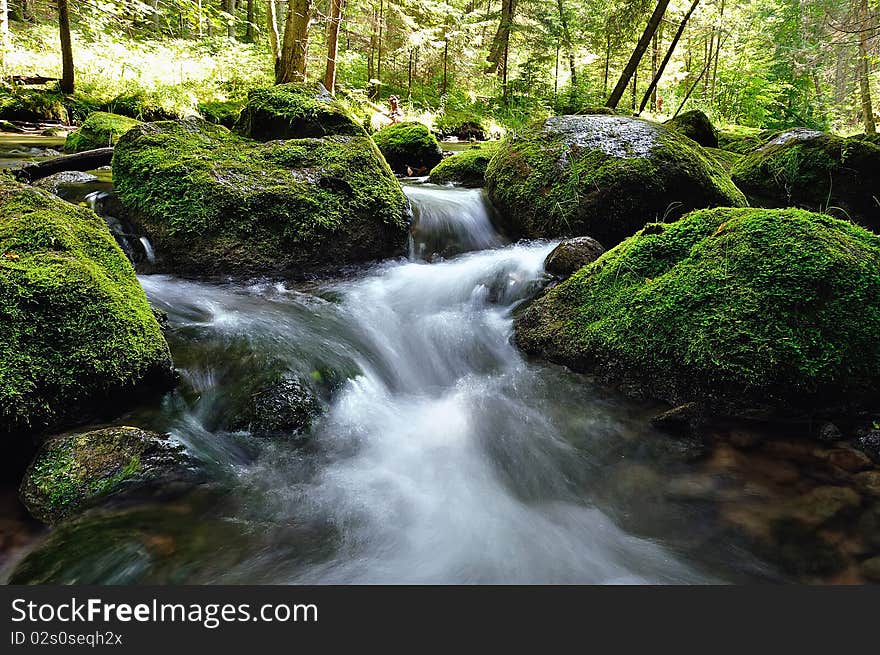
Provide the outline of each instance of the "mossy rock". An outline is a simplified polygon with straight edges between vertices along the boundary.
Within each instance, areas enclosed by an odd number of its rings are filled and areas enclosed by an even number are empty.
[[[667,127],[674,130],[696,142],[702,146],[712,148],[718,148],[718,137],[715,129],[707,115],[699,110],[692,110],[681,114],[666,122]]]
[[[547,273],[558,278],[566,278],[578,270],[599,258],[605,251],[601,244],[591,237],[583,236],[564,240],[557,245],[544,260],[544,268]]]
[[[716,133],[718,141],[718,148],[723,150],[740,154],[745,154],[753,150],[762,144],[772,133],[762,129],[738,125],[728,125],[716,128]]]
[[[324,410],[308,384],[296,377],[285,375],[277,378],[258,390],[251,396],[249,405],[237,418],[240,422],[239,428],[248,430],[256,437],[294,437],[307,433],[313,422]]]
[[[724,170],[729,172],[732,168],[743,156],[737,152],[724,150],[717,148],[704,148],[704,151],[718,163]]]
[[[398,175],[427,174],[442,160],[442,151],[435,137],[426,126],[417,122],[404,122],[390,125],[382,129],[373,135],[373,139],[393,171]]]
[[[20,499],[34,518],[53,525],[113,497],[135,493],[165,494],[171,489],[177,491],[188,486],[198,479],[194,465],[181,446],[169,440],[167,436],[131,427],[121,426],[55,437],[44,442],[27,471],[20,488]]]
[[[233,129],[242,136],[261,141],[284,139],[318,138],[333,135],[363,136],[365,132],[339,103],[319,84],[289,83],[271,87],[254,89],[249,92],[248,98]]]
[[[67,136],[64,148],[66,152],[72,153],[111,146],[115,144],[123,134],[140,123],[136,120],[125,116],[103,112],[95,112],[90,115],[77,130]]]
[[[498,149],[498,142],[488,142],[458,153],[444,159],[431,170],[429,181],[437,184],[456,183],[466,187],[482,187],[485,183],[485,172],[490,159]]]
[[[796,209],[723,208],[693,212],[673,224],[651,224],[531,304],[516,320],[516,342],[526,351],[598,376],[637,395],[653,397],[677,405],[700,401],[714,413],[781,418],[802,418],[877,407],[880,374],[880,238],[852,223]]]
[[[47,429],[86,421],[92,415],[113,415],[134,390],[169,386],[173,376],[168,346],[131,265],[111,235],[104,221],[89,209],[69,204],[45,191],[19,184],[7,178],[0,180],[0,329],[0,433],[42,432]]]
[[[695,143],[660,125],[639,119],[604,115],[575,115],[549,118],[542,126],[504,141],[485,172],[489,198],[499,211],[503,228],[513,237],[552,238],[563,236],[591,236],[607,247],[615,245],[652,220],[674,220],[690,210],[715,206],[741,206],[747,203],[721,166]]]
[[[444,137],[454,137],[463,141],[474,139],[480,141],[485,139],[487,130],[480,115],[476,112],[465,109],[448,109],[435,119],[434,124],[435,131]]]
[[[181,121],[144,124],[128,132],[114,148],[113,177],[127,219],[145,232],[157,252],[156,269],[199,276],[273,274],[296,277],[308,272],[389,257],[405,248],[409,216],[402,189],[366,133],[262,143],[239,137],[225,128],[194,118]]]
[[[814,211],[826,211],[842,218],[848,218],[875,231],[880,230],[880,205],[877,201],[877,190],[880,185],[880,147],[864,140],[842,138],[831,134],[801,128],[781,133],[739,160],[730,171],[734,181],[748,196],[752,204],[769,207],[797,207]]]
[[[11,89],[0,89],[0,119],[12,121],[39,122],[49,122],[54,121],[67,122],[68,114],[63,103],[63,98],[60,93],[56,91],[22,88],[15,88]]]
[[[238,120],[244,105],[244,100],[228,100],[226,101],[212,101],[200,102],[198,105],[198,110],[202,117],[209,122],[232,128]]]

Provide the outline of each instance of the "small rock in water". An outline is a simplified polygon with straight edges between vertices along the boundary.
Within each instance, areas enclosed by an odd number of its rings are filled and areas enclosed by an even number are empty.
[[[842,435],[840,429],[835,424],[830,422],[825,422],[820,428],[818,434],[818,440],[824,443],[833,443],[842,439]]]
[[[253,398],[253,404],[248,417],[248,429],[256,436],[288,436],[297,435],[308,431],[312,422],[322,411],[321,405],[307,384],[296,378],[284,377],[271,385],[259,391]]]
[[[90,184],[98,181],[97,177],[89,173],[78,171],[64,171],[46,177],[36,181],[33,185],[47,190],[57,195],[60,188],[67,185]]]
[[[606,250],[596,239],[586,236],[563,240],[545,259],[544,266],[546,272],[560,278],[566,278],[584,266],[598,259]]]
[[[856,447],[867,455],[874,463],[880,463],[880,430],[872,430],[866,434],[857,438],[855,443]]]
[[[31,514],[38,519],[52,525],[77,514],[112,496],[142,492],[165,494],[191,486],[200,479],[193,461],[184,451],[182,446],[173,442],[165,435],[146,431],[135,427],[121,426],[55,437],[44,442],[27,471],[20,489],[20,498]]]
[[[689,434],[699,424],[702,412],[699,403],[691,402],[673,408],[655,416],[649,421],[654,428],[672,434]]]

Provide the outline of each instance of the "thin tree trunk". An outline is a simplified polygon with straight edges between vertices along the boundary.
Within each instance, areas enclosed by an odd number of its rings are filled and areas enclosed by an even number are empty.
[[[61,91],[66,94],[73,94],[75,87],[75,78],[69,15],[68,0],[57,0],[62,60],[62,77],[60,87]]]
[[[444,39],[443,62],[443,73],[441,89],[441,95],[445,95],[447,93],[448,73],[448,44],[449,38],[445,26],[444,28]]]
[[[517,0],[502,0],[501,15],[498,28],[492,42],[487,60],[491,65],[487,68],[487,72],[495,72],[502,73],[502,76],[506,78],[506,71],[504,71],[504,60],[507,56],[510,34],[514,19],[516,4]]]
[[[723,19],[725,7],[725,0],[721,0],[719,15],[719,22],[716,41],[715,56],[710,91],[710,102],[714,107],[718,66],[721,48],[721,33],[723,26]]]
[[[411,93],[413,76],[414,56],[414,48],[410,46],[409,51],[408,78],[407,81],[407,97],[411,99]]]
[[[661,21],[670,0],[659,0],[657,5],[648,22],[632,54],[606,104],[610,108],[615,109],[638,66],[649,44]]]
[[[151,0],[150,4],[152,11],[151,17],[151,21],[154,32],[159,33],[161,26],[161,16],[159,10],[159,0]]]
[[[635,114],[636,108],[636,102],[638,79],[638,69],[637,67],[633,74],[632,79],[631,104],[631,109],[633,114]]]
[[[331,94],[335,94],[336,70],[336,66],[338,50],[338,38],[343,9],[344,0],[331,0],[330,12],[330,19],[328,24],[327,39],[327,57],[324,80],[324,85]]]
[[[652,92],[656,89],[657,85],[663,74],[667,65],[670,60],[691,16],[699,4],[700,0],[694,0],[688,11],[684,16],[675,35],[672,40],[664,58],[656,72],[643,98],[638,111],[639,114],[643,111],[649,99]]]
[[[607,93],[609,78],[610,59],[611,49],[611,37],[609,32],[606,36],[606,44],[604,66],[603,93],[604,97]]]
[[[376,78],[381,84],[382,66],[382,54],[383,38],[384,16],[384,1],[380,0],[379,9],[378,31],[377,42],[376,76]]]
[[[575,55],[573,47],[571,35],[568,25],[564,10],[563,0],[557,0],[557,7],[562,30],[563,44],[566,50],[569,63],[571,91],[569,104],[572,108],[575,103],[577,91],[577,75]]]
[[[254,42],[256,39],[256,4],[255,0],[247,0],[246,11],[246,19],[247,21],[245,39],[249,42]]]
[[[655,33],[652,39],[652,80],[657,77],[659,58],[659,42],[658,33]],[[651,110],[653,113],[657,113],[657,89],[655,84],[653,89],[650,89],[651,99]]]
[[[276,6],[275,0],[266,0],[266,8],[267,28],[269,43],[269,47],[273,58],[275,74],[277,80],[280,72],[281,50],[281,45],[279,32],[278,28]]]
[[[868,46],[868,0],[861,0],[860,13],[861,23],[859,31],[859,58],[858,69],[863,121],[865,128],[865,133],[871,135],[876,134],[876,125],[874,121],[870,88]]]
[[[7,0],[0,0],[0,64],[4,63],[6,54],[9,44],[9,21],[8,17],[9,9]]]
[[[276,76],[276,83],[282,83],[304,81],[306,77],[306,68],[308,48],[308,32],[311,16],[311,0],[289,0],[287,15],[282,46],[280,70]]]

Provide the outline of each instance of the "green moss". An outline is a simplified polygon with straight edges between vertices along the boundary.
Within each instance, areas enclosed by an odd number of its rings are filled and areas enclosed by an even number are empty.
[[[744,154],[754,149],[763,143],[770,135],[766,131],[756,128],[732,124],[717,128],[716,132],[718,140],[718,147],[723,150]]]
[[[856,139],[847,139],[803,128],[778,134],[761,146],[740,159],[730,171],[737,185],[745,191],[754,204],[773,207],[795,206],[814,211],[834,211],[838,216],[849,218],[875,230],[880,229],[880,208],[876,200],[876,190],[880,183],[880,148],[867,141]]]
[[[696,211],[672,224],[653,224],[611,250],[533,303],[516,321],[517,341],[524,349],[578,369],[595,371],[607,380],[676,404],[698,400],[720,411],[734,413],[799,411],[809,414],[831,408],[853,408],[876,403],[880,371],[880,238],[851,223],[799,210],[723,209]]]
[[[17,87],[10,88],[0,88],[0,119],[35,122],[44,121],[67,121],[68,115],[63,103],[63,96],[56,90],[42,90]]]
[[[123,116],[102,112],[96,112],[89,115],[79,128],[68,136],[65,143],[65,151],[71,153],[105,147],[114,145],[123,134],[133,127],[139,124],[139,121]]]
[[[717,148],[719,144],[718,136],[714,127],[706,114],[699,110],[692,110],[681,114],[668,121],[666,124],[669,128],[684,136],[688,137],[702,146],[712,148]]]
[[[180,447],[159,434],[148,432],[132,427],[122,426],[56,437],[45,442],[28,469],[22,483],[20,493],[22,501],[34,517],[51,524],[55,524],[113,495],[162,480],[195,478],[188,469],[191,463]]]
[[[447,107],[445,111],[435,118],[434,126],[438,133],[445,137],[456,137],[461,140],[473,139],[482,140],[488,131],[481,115],[469,108],[453,108]]]
[[[724,170],[729,172],[732,168],[742,157],[739,153],[720,149],[718,148],[704,148],[704,151],[718,163]]]
[[[539,238],[579,235],[592,236],[605,246],[613,246],[652,220],[673,220],[692,209],[720,205],[739,206],[745,204],[745,199],[723,168],[698,145],[661,126],[638,119],[599,115],[551,117],[544,125],[504,142],[488,165],[486,179],[490,199],[499,211],[507,231],[516,236]]]
[[[116,146],[113,162],[113,177],[122,203],[147,233],[161,258],[160,268],[200,275],[225,274],[299,274],[307,270],[364,261],[390,255],[405,243],[407,231],[406,201],[398,184],[367,134],[352,136],[342,135],[264,143],[248,140],[197,118],[184,121],[147,124],[129,132]]]
[[[442,160],[442,151],[436,139],[429,129],[419,122],[405,122],[390,125],[382,129],[373,135],[373,139],[394,172],[403,175],[409,174],[408,168],[415,174],[424,174],[428,172]],[[424,173],[419,173],[420,169],[424,169]]]
[[[498,149],[498,142],[489,142],[466,150],[446,158],[431,170],[429,181],[433,183],[442,184],[455,182],[470,187],[481,187],[485,182],[485,172],[490,159]]]
[[[212,101],[199,103],[198,108],[200,114],[209,122],[222,125],[226,127],[232,128],[238,119],[244,106],[244,102],[239,100],[228,100],[226,101]]]
[[[246,103],[234,127],[234,131],[243,136],[262,141],[278,139],[293,139],[339,135],[362,136],[366,132],[347,112],[343,106],[317,84],[289,83],[270,87],[251,90]]]
[[[0,433],[35,431],[83,420],[83,412],[104,409],[108,399],[149,380],[168,381],[171,365],[168,347],[130,264],[101,219],[88,209],[69,204],[46,192],[18,184],[7,177],[0,186],[0,319],[4,328],[0,332]]]

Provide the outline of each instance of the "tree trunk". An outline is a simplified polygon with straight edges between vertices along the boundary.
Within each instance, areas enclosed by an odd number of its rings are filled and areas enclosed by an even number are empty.
[[[324,80],[324,85],[331,94],[335,94],[336,70],[339,32],[343,9],[344,0],[331,0],[330,13],[327,34],[327,57]]]
[[[273,58],[276,81],[277,81],[280,73],[281,49],[280,37],[278,29],[276,7],[275,0],[266,0],[266,6],[267,28],[270,51]]]
[[[3,61],[8,46],[9,32],[9,22],[8,15],[9,13],[8,0],[0,0],[0,62]]]
[[[865,133],[871,135],[876,134],[876,127],[873,115],[872,102],[870,89],[868,45],[868,0],[861,0],[860,12],[859,47],[859,55],[858,70],[863,120],[865,128]]]
[[[61,91],[66,94],[73,94],[75,87],[74,62],[73,59],[69,14],[68,0],[57,0],[59,21],[59,26],[62,60],[62,79],[60,85]]]
[[[151,0],[151,3],[150,3],[152,11],[151,18],[152,25],[154,32],[158,33],[161,28],[161,15],[159,11],[159,0]]]
[[[227,23],[227,34],[229,38],[235,38],[236,34],[235,23],[235,10],[236,5],[235,0],[224,0],[223,5],[223,11],[228,15],[224,18]]]
[[[569,105],[572,109],[576,103],[577,87],[577,77],[575,53],[573,48],[571,34],[568,25],[564,10],[563,0],[557,0],[557,6],[562,32],[563,44],[566,50],[569,63],[571,88]]]
[[[725,0],[721,0],[719,15],[719,23],[717,33],[717,42],[715,50],[715,58],[713,66],[713,70],[710,91],[710,102],[714,105],[716,90],[718,63],[720,57],[721,45],[721,32],[723,25],[723,19],[725,7]]]
[[[638,114],[643,111],[652,93],[655,89],[665,70],[665,68],[670,60],[691,16],[699,4],[700,0],[694,0],[688,11],[684,16],[657,71],[654,76],[645,94],[639,107]],[[712,61],[710,57],[707,61]]]
[[[443,73],[441,89],[441,95],[445,95],[447,93],[448,75],[448,41],[449,39],[446,26],[444,29],[444,39],[443,62]]]
[[[611,37],[609,32],[606,36],[606,44],[604,66],[603,92],[603,96],[607,95],[607,90],[609,79],[610,58],[611,50]]]
[[[276,77],[276,83],[285,83],[305,80],[308,46],[308,32],[311,15],[311,0],[289,0],[284,36],[282,47],[280,69]]]
[[[659,0],[657,5],[648,22],[632,54],[606,104],[609,108],[616,108],[624,92],[637,68],[661,21],[670,0]]]
[[[254,42],[256,39],[256,4],[255,0],[247,0],[246,11],[247,21],[245,39],[249,42]]]
[[[506,78],[505,62],[504,61],[507,55],[510,34],[514,19],[516,4],[516,0],[502,0],[501,16],[498,28],[492,42],[487,60],[491,65],[487,68],[487,72],[497,72],[502,74],[502,77]]]
[[[652,39],[652,80],[657,77],[659,58],[659,42],[658,33],[655,33]],[[655,84],[654,88],[650,89],[651,103],[651,110],[653,113],[657,113],[657,89]]]
[[[105,147],[72,154],[59,156],[54,158],[33,163],[26,164],[14,172],[15,177],[21,181],[32,182],[56,173],[67,171],[87,171],[111,164],[113,152],[113,147]]]
[[[383,38],[384,16],[384,1],[380,0],[379,9],[377,43],[376,66],[376,78],[381,84],[382,66],[382,54]]]

